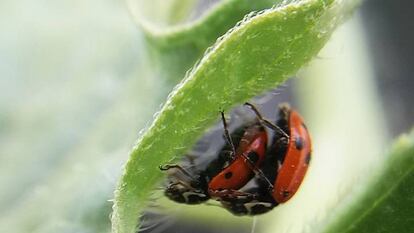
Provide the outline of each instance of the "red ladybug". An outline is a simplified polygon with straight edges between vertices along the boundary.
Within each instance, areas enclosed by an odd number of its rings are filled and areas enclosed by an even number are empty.
[[[223,113],[222,117],[227,144],[220,152],[216,159],[211,162],[205,170],[189,172],[177,165],[168,165],[160,168],[166,170],[177,168],[182,176],[169,176],[169,183],[165,191],[166,196],[177,202],[189,204],[197,204],[212,198],[220,202],[228,210],[236,215],[255,215],[264,213],[269,211],[279,204],[287,201],[296,193],[306,173],[311,157],[311,140],[305,124],[299,114],[287,105],[280,105],[279,110],[280,117],[275,125],[263,118],[259,112],[253,105],[246,103],[257,115],[257,121],[242,127],[229,135]],[[269,127],[275,131],[269,151],[267,147],[267,134],[263,126]],[[246,189],[242,188],[254,178],[256,182],[255,186]]]
[[[281,166],[278,170],[277,177],[274,184],[273,198],[279,203],[283,203],[289,200],[297,191],[305,176],[311,159],[311,138],[301,116],[295,110],[286,110],[290,112],[288,117],[289,139],[286,154]]]
[[[300,115],[286,104],[279,106],[279,118],[275,124],[273,124],[263,118],[259,112],[253,105],[246,103],[255,113],[260,123],[274,130],[274,135],[270,150],[266,153],[265,160],[257,173],[257,186],[246,190],[225,190],[215,193],[214,198],[222,203],[223,206],[235,215],[255,215],[265,213],[269,211],[279,204],[288,201],[297,191],[305,176],[311,157],[311,139],[303,120]]]

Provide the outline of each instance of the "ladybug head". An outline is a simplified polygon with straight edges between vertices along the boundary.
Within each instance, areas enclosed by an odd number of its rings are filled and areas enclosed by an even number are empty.
[[[199,189],[195,188],[190,185],[189,184],[180,182],[181,183],[173,183],[169,185],[168,186],[165,190],[165,195],[171,200],[179,203],[192,204],[198,204],[203,202],[209,199],[210,198],[208,194],[201,189]]]

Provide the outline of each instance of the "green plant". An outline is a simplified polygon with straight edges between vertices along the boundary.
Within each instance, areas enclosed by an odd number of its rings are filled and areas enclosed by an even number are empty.
[[[292,103],[305,118],[313,139],[313,161],[304,182],[292,200],[257,218],[256,232],[411,232],[414,227],[412,216],[414,132],[404,135],[391,147],[373,73],[360,18],[354,17],[341,27],[336,27],[353,12],[359,2],[352,0],[304,0],[290,1],[268,0],[223,0],[209,9],[198,19],[188,18],[202,0],[127,0],[140,29],[135,28],[120,2],[80,1],[75,4],[68,0],[44,5],[27,1],[5,1],[0,4],[2,32],[0,47],[1,96],[0,101],[0,232],[16,233],[95,232],[111,232],[110,215],[115,201],[114,232],[132,232],[139,224],[140,213],[146,206],[149,195],[158,195],[155,202],[184,221],[189,219],[212,227],[249,229],[253,218],[233,216],[219,207],[201,205],[189,206],[172,203],[154,189],[163,178],[157,166],[179,158],[218,118],[218,110],[228,111],[249,98],[275,88],[293,74],[301,78],[289,80],[289,86],[294,92]],[[151,127],[146,128],[119,183],[116,200],[112,200],[115,187],[138,131],[149,121],[175,85],[184,78],[181,84],[173,93]],[[247,14],[242,24],[236,24]],[[55,15],[56,9],[65,9]],[[184,73],[193,66],[188,75]]]
[[[162,174],[156,170],[157,166],[172,160],[185,153],[202,133],[217,117],[217,110],[222,109],[228,111],[231,107],[280,84],[313,58],[323,46],[336,26],[353,11],[358,2],[354,1],[287,1],[282,4],[259,13],[249,15],[221,38],[203,56],[200,61],[170,95],[166,103],[151,125],[142,136],[132,152],[115,196],[113,220],[113,231],[118,232],[130,232],[135,229],[139,213],[145,206],[145,201]],[[194,52],[209,44],[207,40],[203,40],[196,46],[192,45],[204,34],[211,38],[212,31],[218,28],[213,26],[211,30],[205,23],[215,19],[214,15],[234,15],[233,9],[219,6],[211,13],[195,23],[169,31],[165,34],[155,34],[144,25],[148,35],[148,39],[161,63],[170,71],[171,51],[177,50],[177,43],[187,51],[192,49],[184,45],[195,47]],[[176,63],[183,54],[179,53],[173,66],[187,67]],[[229,0],[228,4],[238,2]],[[166,51],[165,57],[159,58]],[[172,69],[175,76],[177,69]]]
[[[113,223],[113,232],[132,232],[136,226],[138,213],[145,205],[146,198],[161,175],[155,168],[160,164],[165,163],[185,153],[200,135],[217,117],[217,112],[211,109],[220,109],[229,110],[234,104],[241,103],[271,87],[275,87],[309,61],[316,54],[326,41],[333,30],[354,8],[357,2],[349,1],[291,1],[257,14],[250,14],[245,19],[216,42],[203,56],[200,61],[187,75],[184,80],[172,93],[158,116],[140,139],[133,151],[117,190],[114,208]],[[241,10],[228,7],[245,1],[229,1],[219,6],[206,16],[195,23],[160,35],[155,33],[145,25],[142,26],[146,31],[155,56],[168,71],[166,76],[176,79],[212,40],[220,32],[239,15],[250,8]],[[190,59],[176,59],[184,54],[178,52],[178,56],[173,53],[181,50]],[[328,225],[327,230],[340,226],[340,224]],[[222,15],[221,21],[216,19],[218,15]],[[264,6],[270,3],[263,1]]]

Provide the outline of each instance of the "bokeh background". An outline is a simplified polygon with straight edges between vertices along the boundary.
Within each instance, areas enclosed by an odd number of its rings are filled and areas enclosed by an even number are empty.
[[[0,5],[0,232],[108,232],[110,227],[109,219],[112,194],[123,165],[141,129],[150,122],[155,111],[165,99],[171,85],[152,71],[142,33],[134,22],[124,2],[112,0],[96,1],[65,0],[57,1],[21,1],[1,0]],[[362,18],[366,35],[381,107],[384,111],[386,123],[384,127],[392,137],[408,131],[413,124],[414,114],[413,102],[414,94],[413,64],[414,54],[413,8],[414,2],[400,0],[366,0],[358,13]],[[206,229],[202,226],[183,225],[179,223],[170,226],[165,232],[220,232],[220,229]],[[294,85],[295,80],[284,88],[281,99],[292,100],[290,87]],[[205,1],[193,12],[201,12],[214,1]],[[234,232],[251,231],[235,228]]]

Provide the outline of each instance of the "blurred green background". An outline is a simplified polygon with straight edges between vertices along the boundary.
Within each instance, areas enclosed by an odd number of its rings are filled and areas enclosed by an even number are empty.
[[[0,5],[0,221],[0,232],[109,232],[110,226],[109,217],[114,188],[128,154],[143,127],[150,122],[155,111],[165,99],[171,84],[161,78],[149,61],[142,34],[132,18],[124,2],[111,0],[99,1],[45,1],[21,1],[1,0]],[[414,17],[410,12],[414,4],[407,1],[370,0],[365,2],[358,12],[362,17],[368,41],[376,84],[380,98],[380,106],[384,109],[387,129],[390,135],[395,136],[408,130],[413,123],[414,113],[412,102],[414,95],[413,63],[414,57],[414,31],[410,30]],[[209,1],[204,1],[194,12],[200,12],[207,6]],[[177,232],[186,232],[185,227],[177,225]],[[192,226],[187,232],[203,231]],[[285,93],[290,93],[288,86]]]

